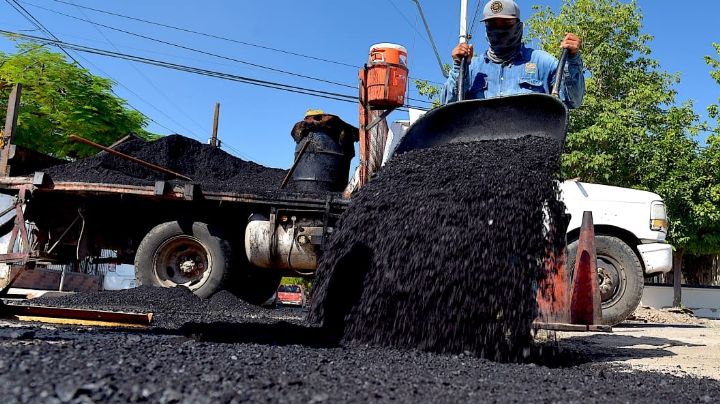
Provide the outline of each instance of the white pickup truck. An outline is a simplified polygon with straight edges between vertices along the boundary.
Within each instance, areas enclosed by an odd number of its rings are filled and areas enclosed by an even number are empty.
[[[602,303],[603,322],[610,325],[622,322],[633,312],[641,300],[644,283],[644,277],[670,271],[672,267],[672,246],[665,241],[668,225],[665,204],[660,196],[652,192],[574,181],[565,181],[560,186],[562,198],[571,217],[567,232],[568,252],[568,268],[572,270],[576,258],[580,225],[584,211],[591,211],[593,215],[598,274]],[[407,120],[394,121],[390,126],[383,161],[387,160],[411,123]],[[419,117],[416,111],[410,109],[411,122]]]
[[[672,267],[672,246],[665,242],[668,225],[665,206],[660,196],[654,193],[631,189],[572,181],[565,181],[560,186],[564,203],[571,218],[567,233],[568,247],[568,268],[573,268],[577,251],[579,231],[584,210],[593,212],[598,275],[602,300],[603,322],[609,324],[617,324],[629,316],[637,306],[642,296],[644,281],[644,277],[670,271]]]

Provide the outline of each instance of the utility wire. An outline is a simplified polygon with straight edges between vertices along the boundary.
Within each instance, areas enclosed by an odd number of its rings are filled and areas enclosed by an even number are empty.
[[[6,0],[6,2],[14,8],[20,14],[34,25],[41,31],[55,40],[56,42],[61,43],[62,41],[49,30],[43,24],[21,5],[15,0]],[[126,101],[126,104],[147,119],[168,130],[172,131],[165,126],[159,123],[136,108]],[[85,69],[83,65],[65,49],[61,45],[55,44],[55,45],[74,62],[79,66]],[[114,81],[128,90],[130,90],[117,80],[112,80]],[[111,90],[112,93],[120,98],[112,88]],[[16,34],[21,36],[25,34]],[[138,96],[141,100],[143,99]]]
[[[473,16],[470,28],[470,38],[467,39],[471,39],[474,34],[475,30],[475,25],[477,21],[477,19],[479,15],[481,5],[484,0],[477,0],[475,10],[473,14]]]
[[[189,120],[196,124],[199,128],[201,125],[193,119],[153,83],[135,64],[128,62],[131,68],[139,75],[162,97],[171,105]],[[108,44],[116,51],[121,51],[102,31],[97,25],[93,25],[93,27]],[[197,134],[184,125],[181,124],[162,112],[161,113],[166,116],[182,128],[186,130],[189,134],[194,134],[197,138]],[[87,16],[82,9],[78,7],[78,11],[87,18]]]
[[[441,70],[442,75],[447,78],[449,74],[445,70],[438,50],[429,27],[419,0],[412,0],[415,4],[422,20],[430,42],[437,60],[439,66]]]
[[[173,122],[178,125],[182,126],[171,117],[153,105],[144,100],[141,96],[131,89],[120,82],[114,80],[108,73],[88,59],[79,54],[77,56],[93,67],[103,75],[109,78],[130,93]],[[122,97],[117,94],[112,88],[111,90],[112,94],[121,99],[132,109],[141,114],[147,120],[156,124],[171,133],[176,133],[177,131],[168,127],[143,113]]]
[[[55,40],[60,40],[50,31],[38,20],[20,4],[15,0],[6,0],[6,2],[16,10],[20,14],[34,25],[38,29]],[[82,66],[71,54],[61,47],[58,48],[78,65]]]
[[[8,31],[0,30],[0,34],[5,34],[14,35],[29,40],[41,43],[51,44],[82,52],[100,55],[143,63],[165,68],[171,69],[238,82],[295,93],[346,102],[354,103],[358,102],[357,96],[339,93],[317,90],[275,82],[261,80],[243,76],[172,63],[149,58],[80,45],[47,38],[40,37]],[[426,108],[410,105],[405,105],[406,108],[415,108],[423,110],[428,110]]]
[[[101,27],[151,41],[202,54],[251,66],[276,72],[287,74],[293,76],[304,78],[348,88],[356,89],[358,85],[352,85],[318,78],[275,68],[262,65],[210,52],[163,40],[132,32],[92,21],[40,6],[29,2],[24,2],[29,5],[69,18],[87,23],[92,25],[104,36],[97,27]],[[409,100],[427,103],[429,101],[408,97]],[[119,51],[112,43],[115,50]]]
[[[361,66],[343,62],[304,54],[263,45],[239,40],[181,27],[171,25],[149,20],[113,12],[87,6],[74,4],[67,1],[59,0],[53,0],[54,2],[75,6],[86,10],[144,23],[174,30],[238,44],[276,52],[312,60],[359,69]],[[434,84],[443,84],[421,78],[409,77],[410,79],[427,81]],[[398,10],[403,18],[407,19],[398,8]]]
[[[126,61],[132,68],[170,104],[172,105],[189,120],[191,121],[201,128],[203,126],[191,117],[176,104],[150,80],[142,72],[135,64],[129,61]],[[223,147],[227,148],[243,159],[258,162],[260,162],[259,159],[246,155],[242,153],[224,140],[221,143]],[[207,140],[201,137],[200,137],[194,132],[185,126],[176,121],[159,110],[158,111],[186,130],[194,138],[202,143],[203,143]],[[115,51],[120,51],[97,26],[94,26],[98,33],[105,39],[107,43],[111,45]],[[87,17],[82,9],[78,10]],[[167,128],[166,129],[172,132],[173,131]]]
[[[87,6],[77,5],[79,7],[96,12],[145,23],[184,32],[230,42],[258,48],[286,54],[298,57],[355,68],[359,67],[358,66],[346,63],[298,53],[248,42],[238,40],[226,37],[220,36],[185,28],[170,25],[148,20],[130,16],[90,7]],[[58,0],[52,0],[58,3],[69,4],[76,5],[66,1]]]
[[[206,51],[159,39],[118,28],[99,23],[40,6],[29,2],[25,2],[26,4],[73,19],[129,35],[170,46],[210,56],[243,64],[262,69],[317,81],[349,88],[356,88],[356,86],[323,79],[315,77],[300,74],[247,61]]]

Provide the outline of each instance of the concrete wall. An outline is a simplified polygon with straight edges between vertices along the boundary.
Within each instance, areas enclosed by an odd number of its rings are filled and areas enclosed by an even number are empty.
[[[692,310],[697,317],[716,319],[720,319],[720,287],[695,288],[693,287],[682,287],[681,297],[683,306]],[[672,306],[673,296],[673,288],[670,284],[669,286],[645,286],[640,304],[646,306],[657,308],[666,308]]]

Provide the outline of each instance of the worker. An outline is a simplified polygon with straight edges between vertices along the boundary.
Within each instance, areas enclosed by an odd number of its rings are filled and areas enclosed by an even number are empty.
[[[458,89],[457,82],[463,57],[467,60],[469,66],[465,72],[465,99],[480,99],[528,93],[551,93],[558,67],[558,60],[547,52],[526,47],[522,42],[523,24],[520,18],[520,10],[515,0],[491,0],[484,6],[483,15],[489,48],[479,56],[474,55],[473,44],[461,43],[453,49],[452,56],[454,63],[443,89],[442,104],[458,101]],[[559,96],[568,107],[576,108],[581,105],[585,90],[582,60],[580,54],[581,39],[573,33],[567,33],[560,46],[568,50],[568,55],[565,73]]]

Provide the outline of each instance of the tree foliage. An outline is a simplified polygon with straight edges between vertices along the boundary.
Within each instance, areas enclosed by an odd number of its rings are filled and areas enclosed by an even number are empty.
[[[537,38],[545,50],[556,53],[560,40],[566,32],[576,32],[583,40],[582,55],[587,71],[586,80],[587,90],[583,106],[572,113],[563,164],[564,173],[570,177],[578,177],[583,180],[652,191],[661,195],[667,204],[671,220],[671,240],[678,249],[692,253],[720,252],[720,218],[711,197],[717,190],[718,178],[705,159],[720,156],[714,148],[701,148],[696,136],[704,128],[690,102],[677,104],[675,87],[680,76],[665,72],[651,55],[650,41],[653,37],[642,31],[642,14],[635,1],[625,2],[618,0],[564,0],[557,14],[547,7],[535,7],[536,12],[528,21],[530,36]]]
[[[541,48],[553,54],[558,53],[560,41],[567,32],[574,32],[583,39],[582,55],[586,70],[586,95],[582,107],[572,111],[562,168],[566,177],[587,181],[651,191],[662,196],[668,208],[671,221],[670,241],[680,250],[692,254],[720,253],[720,124],[717,124],[702,147],[696,136],[707,127],[695,113],[691,102],[677,104],[675,86],[680,80],[679,75],[666,73],[652,56],[650,45],[653,36],[643,32],[643,17],[636,1],[606,0],[563,0],[557,14],[549,7],[534,7],[534,15],[527,20],[528,37],[537,39]],[[720,83],[720,44],[713,44],[718,55],[705,60],[712,69],[711,76]],[[420,93],[435,101],[440,89],[427,83],[416,83]],[[720,99],[717,104],[708,108],[710,118],[720,121]]]
[[[92,75],[88,70],[67,61],[63,55],[36,44],[19,42],[15,54],[0,53],[0,81],[9,84],[22,83],[22,92],[15,143],[28,148],[60,158],[79,158],[94,154],[97,150],[68,140],[68,135],[74,134],[107,145],[132,132],[144,137],[152,136],[142,128],[147,124],[145,116],[136,111],[128,109],[125,101],[112,93],[112,80]],[[8,85],[0,91],[0,113],[5,116],[7,101],[11,89]]]
[[[432,108],[438,107],[440,104],[440,94],[442,90],[442,87],[434,85],[429,81],[425,80],[415,79],[414,83],[418,91],[419,95],[423,96],[429,99],[432,103]],[[450,72],[451,66],[448,64],[443,64],[443,69],[446,75]]]

